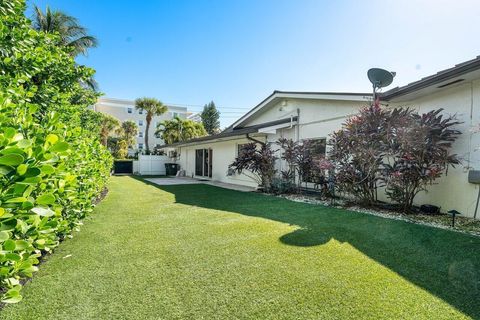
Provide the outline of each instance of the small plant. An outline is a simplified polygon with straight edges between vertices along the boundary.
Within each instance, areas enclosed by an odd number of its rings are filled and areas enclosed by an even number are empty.
[[[285,179],[282,177],[274,177],[272,180],[269,192],[273,193],[274,194],[289,194],[294,193],[297,191],[297,187],[295,183],[290,179]]]

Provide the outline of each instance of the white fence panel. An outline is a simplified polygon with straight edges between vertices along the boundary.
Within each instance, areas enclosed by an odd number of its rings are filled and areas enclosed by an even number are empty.
[[[138,168],[137,172],[141,175],[166,175],[165,163],[174,163],[171,158],[167,156],[149,155],[139,155],[138,164],[137,168]],[[135,163],[134,166],[135,168]]]

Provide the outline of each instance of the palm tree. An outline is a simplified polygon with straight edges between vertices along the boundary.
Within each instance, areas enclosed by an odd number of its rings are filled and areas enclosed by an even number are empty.
[[[86,55],[89,48],[97,47],[98,41],[96,38],[88,34],[88,31],[85,27],[81,26],[76,18],[58,10],[51,10],[47,5],[45,13],[36,5],[34,8],[35,12],[32,25],[35,30],[42,31],[46,33],[58,33],[59,37],[59,45],[72,48],[71,55],[76,56],[80,54]]]
[[[108,142],[108,138],[111,132],[115,130],[119,125],[120,123],[118,119],[112,116],[106,114],[102,114],[101,129],[101,134],[100,132],[101,138],[101,143],[105,146],[107,146]]]
[[[198,123],[188,119],[184,120],[177,117],[171,120],[162,121],[157,127],[157,129],[155,133],[157,137],[160,137],[167,144],[172,144],[177,142],[184,141],[194,138],[205,136],[208,134],[204,127],[202,123]]]
[[[128,120],[124,122],[123,122],[121,126],[122,132],[122,134],[121,134],[128,145],[130,148],[134,141],[134,137],[136,137],[138,133],[138,128],[137,124],[133,121],[132,120]]]
[[[145,97],[141,98],[135,100],[135,106],[137,110],[141,110],[146,112],[146,120],[145,141],[145,145],[147,154],[149,154],[149,147],[148,140],[149,134],[148,134],[151,121],[154,116],[159,116],[167,112],[168,108],[163,103],[158,100],[154,98],[149,98]]]

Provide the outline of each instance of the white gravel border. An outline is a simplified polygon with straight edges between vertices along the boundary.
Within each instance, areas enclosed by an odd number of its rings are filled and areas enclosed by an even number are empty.
[[[441,229],[447,230],[480,237],[480,231],[471,231],[463,230],[435,222],[424,221],[413,219],[403,214],[379,209],[369,209],[358,206],[345,206],[343,199],[335,199],[336,205],[331,205],[331,201],[317,199],[303,195],[289,194],[291,195],[273,195],[290,201],[319,205],[347,210],[354,212],[371,215],[388,219],[403,221],[420,225],[423,225]]]

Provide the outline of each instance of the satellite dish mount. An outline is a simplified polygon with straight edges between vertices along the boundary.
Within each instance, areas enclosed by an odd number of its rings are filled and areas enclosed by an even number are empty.
[[[381,88],[389,86],[393,81],[394,76],[395,77],[396,73],[394,72],[390,72],[386,70],[378,68],[372,68],[368,70],[367,75],[369,79],[372,84],[373,90],[373,101],[375,101],[377,96],[377,90]]]

